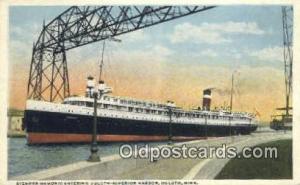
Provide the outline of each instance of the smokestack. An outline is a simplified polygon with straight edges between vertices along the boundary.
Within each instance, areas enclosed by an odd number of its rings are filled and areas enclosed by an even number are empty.
[[[112,88],[106,85],[104,81],[100,80],[98,86],[98,91],[101,96],[103,95],[103,92],[105,94],[112,93]],[[101,92],[102,94],[100,94]]]
[[[99,80],[101,81],[98,81],[98,92],[101,97],[103,95],[100,93],[104,93],[103,92],[106,87],[106,85],[103,80]]]
[[[210,110],[211,100],[211,89],[205,89],[203,92],[203,96],[202,109],[205,110]]]
[[[93,95],[94,90],[95,86],[95,82],[93,77],[92,76],[88,76],[87,81],[86,92],[86,96],[88,97],[92,97]]]

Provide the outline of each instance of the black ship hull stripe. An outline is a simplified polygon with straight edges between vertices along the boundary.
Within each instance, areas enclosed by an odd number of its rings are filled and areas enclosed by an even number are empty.
[[[24,121],[27,132],[38,133],[59,133],[82,134],[88,134],[92,132],[93,117],[91,116],[78,115],[63,113],[49,112],[25,110]],[[140,120],[132,120],[117,118],[105,118],[101,117],[98,119],[97,134],[129,135],[161,136],[169,135],[169,123]],[[217,136],[226,136],[232,134],[248,134],[256,130],[257,125],[233,125],[229,126],[219,125],[215,125],[176,123],[171,123],[171,131],[173,136],[203,137],[208,136],[212,137]]]

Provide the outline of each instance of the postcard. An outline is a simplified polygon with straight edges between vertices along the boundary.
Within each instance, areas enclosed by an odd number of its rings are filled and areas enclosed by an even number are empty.
[[[299,138],[298,111],[299,77],[297,59],[297,38],[299,34],[297,19],[299,4],[294,1],[235,1],[226,3],[217,1],[169,2],[143,2],[129,1],[125,2],[71,1],[62,2],[22,1],[3,1],[0,5],[2,11],[1,34],[3,67],[1,77],[2,109],[1,146],[1,159],[4,166],[1,172],[1,184],[35,185],[57,184],[61,185],[82,184],[166,184],[216,184],[221,183],[258,184],[299,184],[299,147],[296,142]]]

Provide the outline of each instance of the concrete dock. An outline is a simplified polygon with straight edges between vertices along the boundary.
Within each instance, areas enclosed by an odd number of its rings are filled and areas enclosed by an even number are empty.
[[[100,162],[93,163],[85,161],[83,161],[63,166],[48,169],[33,173],[12,178],[11,180],[84,180],[107,179],[132,179],[136,180],[143,179],[182,179],[186,180],[199,179],[214,179],[230,159],[226,158],[224,159],[217,159],[214,157],[206,159],[201,159],[197,158],[193,159],[160,159],[151,163],[149,159],[122,159],[118,154],[106,157],[102,157]],[[292,132],[281,132],[254,133],[250,135],[237,136],[207,139],[208,140],[199,140],[174,144],[173,146],[180,146],[184,144],[187,146],[196,146],[200,147],[211,146],[219,146],[223,144],[236,147],[239,153],[244,146],[253,146],[272,141],[284,139],[292,139]]]

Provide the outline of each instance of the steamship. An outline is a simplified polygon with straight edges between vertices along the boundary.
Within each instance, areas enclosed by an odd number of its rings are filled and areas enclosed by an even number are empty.
[[[256,130],[257,126],[254,115],[249,113],[241,112],[233,112],[223,109],[210,110],[212,89],[204,89],[203,96],[202,107],[189,110],[176,106],[174,102],[169,101],[164,103],[114,96],[107,93],[112,90],[101,81],[96,86],[93,77],[87,78],[87,87],[86,96],[73,96],[65,98],[63,102],[59,103],[31,100],[27,100],[24,116],[24,125],[26,129],[28,144],[70,143],[81,143],[90,142],[92,137],[93,121],[94,108],[97,109],[97,141],[104,142],[154,141],[161,141],[170,139],[175,140],[191,140],[212,137],[219,137],[231,135],[248,134]]]

